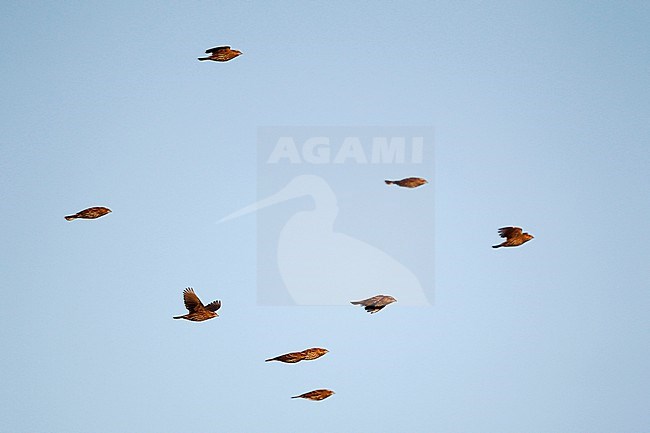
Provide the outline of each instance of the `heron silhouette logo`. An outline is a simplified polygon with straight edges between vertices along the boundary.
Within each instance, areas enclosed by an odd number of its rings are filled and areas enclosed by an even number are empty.
[[[267,151],[258,157],[261,163],[258,185],[258,201],[224,217],[218,222],[225,223],[251,213],[256,214],[258,225],[258,302],[263,304],[288,305],[349,305],[349,301],[383,293],[393,295],[401,305],[429,305],[430,291],[425,290],[422,280],[422,268],[430,272],[433,256],[431,252],[429,265],[422,266],[421,254],[414,255],[420,262],[414,265],[386,247],[393,240],[398,240],[398,250],[404,251],[404,237],[395,232],[401,228],[369,224],[359,226],[355,224],[367,217],[366,212],[374,207],[369,201],[368,207],[356,200],[352,200],[345,194],[335,194],[343,187],[347,194],[356,188],[358,197],[370,200],[384,197],[387,203],[394,204],[396,199],[395,189],[385,188],[384,177],[395,177],[401,173],[377,171],[377,176],[368,178],[369,182],[359,182],[353,173],[341,173],[341,165],[330,164],[336,169],[325,170],[320,173],[291,173],[292,162],[288,159],[285,163],[269,162],[269,154],[277,150],[278,140],[289,136],[285,129],[266,132],[261,143]],[[419,200],[412,191],[402,190],[407,208],[416,205]],[[351,133],[347,129],[330,132],[334,137]],[[428,212],[432,221],[432,206],[419,216],[426,221]],[[412,241],[416,246],[423,239],[416,236]],[[354,130],[362,137],[370,132]],[[379,203],[378,212],[385,208],[386,203]],[[396,215],[386,215],[389,223]],[[345,206],[344,212],[339,212],[341,205]],[[432,243],[425,248],[433,250]],[[402,209],[391,205],[390,209]]]

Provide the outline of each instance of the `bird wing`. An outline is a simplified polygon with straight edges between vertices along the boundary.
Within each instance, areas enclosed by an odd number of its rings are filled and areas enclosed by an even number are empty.
[[[188,287],[184,290],[183,294],[185,307],[190,313],[195,311],[197,309],[203,307],[203,304],[195,293],[193,289]]]
[[[332,391],[325,389],[321,389],[317,390],[311,391],[301,395],[300,397],[315,400],[322,400],[332,395],[333,393]]]
[[[227,51],[230,50],[230,46],[221,46],[217,47],[211,48],[205,51],[207,53],[212,53],[212,54],[223,51]]]
[[[522,233],[522,229],[518,227],[503,227],[498,230],[499,234],[500,237],[508,239],[520,236]]]
[[[377,295],[377,296],[372,297],[364,301],[363,305],[368,306],[374,307],[379,306],[384,306],[385,304],[386,297],[381,295]]]
[[[220,300],[216,300],[205,306],[206,309],[211,311],[214,312],[215,312],[220,309],[221,305],[221,301]]]
[[[365,309],[368,313],[373,314],[383,309],[384,308],[383,304],[382,306],[374,306],[370,305],[372,306],[366,306]]]
[[[380,296],[375,296],[367,299],[356,301],[351,301],[349,302],[353,305],[360,305],[365,306],[374,305],[374,304]]]

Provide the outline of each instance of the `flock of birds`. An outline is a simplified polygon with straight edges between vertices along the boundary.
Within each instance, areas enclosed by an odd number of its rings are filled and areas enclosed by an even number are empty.
[[[217,311],[221,308],[221,300],[216,300],[204,306],[192,287],[188,287],[183,292],[184,304],[189,313],[182,315],[176,316],[172,319],[183,319],[191,321],[200,322],[218,317]],[[519,227],[503,227],[498,230],[498,235],[506,240],[492,248],[520,246],[535,237],[525,232]],[[264,362],[277,361],[285,363],[295,363],[305,360],[316,360],[330,351],[322,348],[310,348],[299,352],[293,352],[266,359]],[[387,295],[377,295],[370,298],[357,301],[351,301],[351,305],[361,305],[370,314],[376,313],[388,305],[397,301],[394,297]],[[229,46],[220,46],[206,50],[207,57],[199,57],[198,61],[210,61],[225,62],[233,59],[242,54],[242,51],[234,50]],[[108,207],[91,207],[64,217],[67,221],[78,219],[96,219],[112,212]],[[416,188],[428,183],[424,178],[410,177],[399,180],[384,180],[387,185],[395,185],[407,188]],[[334,391],[327,389],[316,389],[290,398],[302,398],[314,401],[320,401],[333,395]]]

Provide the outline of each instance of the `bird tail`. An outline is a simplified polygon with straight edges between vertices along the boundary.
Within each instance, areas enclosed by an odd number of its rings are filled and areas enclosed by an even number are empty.
[[[76,215],[69,215],[71,216],[67,216],[63,217],[68,221],[71,221],[76,219],[77,218]]]
[[[181,319],[185,317],[182,315],[180,316],[174,316],[173,319]]]
[[[300,398],[300,396],[292,396],[291,399]]]
[[[363,303],[360,301],[351,301],[349,302],[353,305],[360,305]]]
[[[273,361],[277,360],[277,356],[276,358],[270,358],[265,360],[265,362]]]
[[[199,61],[203,61],[210,60],[210,58],[208,57],[204,57],[202,58],[198,58]]]
[[[492,248],[498,248],[504,246],[501,244],[497,245],[493,245]]]
[[[385,180],[385,183],[388,185],[395,183],[394,181],[389,180]]]

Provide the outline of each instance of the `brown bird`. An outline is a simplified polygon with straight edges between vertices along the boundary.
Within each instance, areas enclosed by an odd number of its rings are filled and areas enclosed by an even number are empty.
[[[498,229],[499,236],[507,239],[499,245],[492,246],[492,248],[507,247],[512,247],[519,246],[530,240],[535,237],[527,233],[522,233],[522,228],[518,227],[505,227]]]
[[[216,312],[221,306],[221,300],[214,301],[209,304],[204,306],[192,288],[187,287],[183,292],[184,303],[189,313],[184,315],[172,317],[175,319],[184,319],[198,322],[207,320],[219,316]]]
[[[303,360],[313,360],[318,358],[328,353],[328,349],[318,348],[312,348],[297,352],[293,352],[285,354],[272,358],[264,360],[265,362],[274,361],[278,361],[286,363],[296,363]]]
[[[206,51],[207,54],[211,54],[207,57],[202,57],[197,59],[200,61],[204,61],[208,60],[221,62],[225,62],[230,60],[242,54],[241,51],[231,49],[230,46],[221,46],[207,49]]]
[[[379,311],[391,303],[396,302],[396,300],[394,297],[386,295],[377,295],[375,296],[364,300],[356,301],[351,301],[351,304],[356,305],[362,305],[366,308],[364,309],[371,314],[373,314]]]
[[[389,185],[391,184],[395,184],[402,187],[415,188],[427,183],[429,182],[423,178],[412,177],[399,180],[385,180],[385,183]]]
[[[302,398],[311,400],[315,401],[319,401],[329,397],[335,393],[331,390],[325,389],[319,389],[317,390],[311,391],[300,395],[291,397],[292,398]]]
[[[96,219],[113,211],[105,207],[92,207],[84,210],[80,211],[73,215],[65,216],[64,218],[69,221],[74,220],[78,218],[83,219]]]

